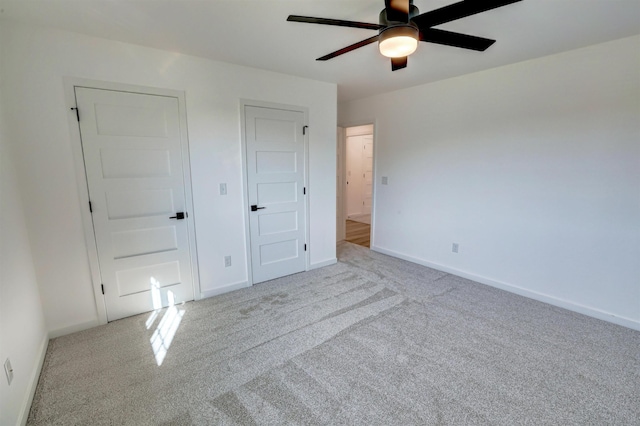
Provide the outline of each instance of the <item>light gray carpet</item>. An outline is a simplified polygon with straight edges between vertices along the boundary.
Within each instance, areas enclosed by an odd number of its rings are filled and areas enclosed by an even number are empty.
[[[538,424],[640,425],[640,333],[380,254],[349,243],[341,243],[337,265],[260,284],[252,288],[176,307],[183,316],[162,365],[158,366],[150,341],[164,313],[147,329],[148,313],[50,341],[28,424],[232,425],[341,424],[345,425]]]

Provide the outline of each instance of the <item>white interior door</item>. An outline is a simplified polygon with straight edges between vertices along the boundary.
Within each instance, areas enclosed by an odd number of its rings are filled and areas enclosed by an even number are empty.
[[[92,211],[92,215],[108,321],[194,299],[187,220],[180,220],[180,212],[187,216],[182,150],[181,123],[178,99],[174,97],[141,94],[89,88],[75,88],[76,100],[80,115],[80,130]]]
[[[305,242],[306,228],[305,199],[305,161],[304,116],[303,112],[249,106],[245,106],[246,163],[249,206],[253,206],[250,212],[250,237],[253,284],[306,270]]]
[[[361,215],[363,212],[363,163],[362,165],[363,140],[363,136],[349,136],[347,140],[346,171],[347,189],[347,217]]]
[[[362,165],[363,173],[362,192],[363,191],[362,199],[363,201],[362,214],[371,214],[373,181],[373,135],[365,135],[363,138]]]

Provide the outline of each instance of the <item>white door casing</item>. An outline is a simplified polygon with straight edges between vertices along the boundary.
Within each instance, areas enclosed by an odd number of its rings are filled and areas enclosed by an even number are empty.
[[[341,241],[345,239],[345,233],[346,231],[344,213],[345,207],[344,198],[344,186],[346,182],[344,177],[345,161],[345,129],[341,127],[337,127],[336,166],[336,241]]]
[[[183,156],[183,126],[178,99],[174,97],[79,87],[75,88],[76,103],[81,115],[80,132],[88,186],[101,280],[104,287],[104,298],[109,321],[162,307],[194,298],[193,278],[188,225],[191,221],[174,219],[178,212],[189,213],[186,191],[190,190],[185,179],[185,162]]]
[[[305,123],[305,113],[298,111],[244,105],[247,196],[249,207],[256,206],[254,211],[249,210],[249,235],[252,281],[257,283],[306,270],[307,262],[305,252],[307,227],[306,214],[306,190],[305,186],[306,166],[306,155],[304,129]]]

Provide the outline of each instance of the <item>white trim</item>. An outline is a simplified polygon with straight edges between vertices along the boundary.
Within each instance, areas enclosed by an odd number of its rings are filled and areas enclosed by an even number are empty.
[[[247,158],[245,118],[245,111],[246,107],[255,107],[281,110],[299,112],[303,113],[304,117],[303,121],[305,126],[308,126],[309,120],[309,110],[305,107],[245,99],[240,99],[239,105],[240,109],[241,159],[243,187],[243,192],[245,232],[245,248],[247,263],[247,275],[249,286],[253,285],[252,256],[251,251],[249,211],[247,168]],[[310,241],[310,197],[311,189],[309,183],[309,131],[304,135],[304,162],[305,166],[304,177],[304,185],[306,189],[305,202],[305,243],[307,247],[305,254],[305,271],[309,271],[311,246]]]
[[[394,257],[402,259],[434,269],[471,280],[483,284],[555,306],[632,329],[640,331],[640,321],[614,315],[610,313],[551,296],[546,294],[537,292],[482,276],[465,271],[431,262],[384,248],[371,245],[371,250]]]
[[[90,270],[95,303],[98,316],[98,324],[107,324],[106,306],[104,296],[101,289],[101,278],[98,254],[91,214],[88,210],[89,202],[89,194],[79,126],[75,113],[69,108],[76,107],[75,90],[76,86],[84,85],[89,86],[91,83],[86,80],[68,77],[64,77],[63,80],[70,135],[71,148],[73,153],[78,195],[81,203],[80,208],[82,222],[85,240],[85,248],[87,253]]]
[[[373,247],[375,243],[375,228],[376,194],[378,189],[377,174],[378,142],[377,137],[378,133],[377,126],[377,120],[372,119],[370,120],[363,120],[343,125],[339,124],[339,127],[344,128],[343,158],[345,162],[342,187],[343,189],[343,196],[346,196],[347,192],[346,177],[346,133],[348,128],[364,126],[372,126],[373,136],[373,156],[372,179],[372,195],[370,233],[370,247]],[[343,220],[348,219],[347,210],[347,203],[343,198],[343,204],[344,208],[343,213]],[[346,239],[346,226],[344,239]]]
[[[33,400],[43,365],[48,345],[49,338],[45,335],[40,345],[38,353],[38,357],[30,375],[27,392],[20,411],[17,424],[22,426],[26,425]]]
[[[314,263],[310,265],[308,271],[312,270],[317,269],[336,264],[337,262],[337,258],[332,258],[334,259],[330,259],[323,261]]]
[[[360,221],[357,219],[361,219],[365,217],[369,217],[372,215],[369,213],[365,214],[356,214],[348,216],[347,219],[355,221]]]
[[[249,208],[248,189],[248,182],[246,164],[247,155],[246,138],[246,123],[245,108],[249,103],[251,101],[240,100],[239,106],[240,110],[240,129],[241,161],[241,173],[243,196],[243,216],[244,222],[246,270],[247,278],[247,282],[249,286],[253,285],[253,277],[251,252]]]
[[[89,321],[49,331],[48,335],[49,339],[51,339],[70,334],[92,328],[97,326],[102,325],[98,320]]]
[[[340,198],[340,205],[336,205],[337,211],[337,221],[340,222],[336,224],[337,230],[337,242],[346,240],[346,227],[345,223],[346,219],[346,210],[345,195],[346,191],[345,187],[346,185],[346,162],[345,158],[346,152],[346,128],[337,126],[337,137],[336,156],[339,153],[341,161],[339,166],[341,171],[340,176],[340,181],[337,186],[338,187],[337,191]]]
[[[194,301],[201,292],[196,244],[194,212],[192,193],[191,174],[186,115],[186,103],[184,91],[94,80],[72,77],[63,77],[63,82],[66,104],[68,108],[68,121],[70,132],[70,138],[74,161],[78,193],[81,202],[80,209],[91,276],[98,319],[94,322],[94,326],[108,323],[104,294],[102,294],[100,266],[92,218],[88,208],[89,204],[89,194],[79,126],[75,112],[70,109],[77,106],[74,89],[78,87],[171,97],[178,98],[181,142],[186,211],[190,213],[186,218],[190,255],[190,267],[192,271],[192,289]],[[73,332],[66,329],[59,329],[49,334],[61,335]],[[69,330],[78,331],[88,327],[81,328],[89,322],[79,325],[80,329],[70,326]]]
[[[375,241],[376,227],[374,226],[375,222],[376,202],[377,198],[376,194],[378,189],[378,169],[377,165],[378,157],[378,142],[377,137],[378,133],[377,128],[377,123],[375,119],[370,123],[373,127],[373,159],[372,178],[373,182],[372,187],[372,201],[370,227],[370,247],[375,245]]]
[[[210,298],[216,296],[233,291],[245,288],[251,287],[251,284],[247,281],[243,281],[236,283],[227,285],[200,293],[200,299]]]
[[[305,207],[305,243],[306,247],[305,254],[305,271],[309,271],[311,258],[310,254],[312,249],[310,239],[310,225],[311,221],[310,212],[310,196],[312,189],[309,180],[309,171],[310,167],[309,158],[309,154],[310,150],[309,145],[309,134],[311,130],[309,128],[309,112],[308,108],[298,107],[295,111],[303,112],[304,116],[303,120],[307,130],[304,134],[303,138],[304,140],[304,162],[305,166],[304,177],[304,186],[306,190],[304,203]]]
[[[373,134],[373,123],[368,123],[362,125],[354,126],[350,126],[344,129],[349,129],[349,131],[344,133],[346,137],[359,136],[365,136]]]
[[[190,253],[190,262],[193,294],[194,300],[199,300],[198,296],[201,294],[201,290],[197,248],[197,235],[195,227],[195,210],[193,200],[193,189],[191,177],[190,152],[190,148],[188,134],[188,128],[185,93],[182,91],[174,91],[178,98],[181,130],[181,143],[183,167],[183,175],[185,192],[185,204],[188,214],[186,219]]]

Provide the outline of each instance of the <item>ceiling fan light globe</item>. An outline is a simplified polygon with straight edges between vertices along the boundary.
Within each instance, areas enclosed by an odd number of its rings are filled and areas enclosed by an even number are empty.
[[[382,55],[391,58],[400,58],[408,56],[416,51],[419,41],[419,31],[415,26],[409,25],[396,25],[394,26],[386,27],[379,33],[379,50]]]
[[[409,36],[398,36],[379,41],[379,50],[382,55],[391,58],[398,58],[408,56],[416,51],[418,46],[418,40]]]

